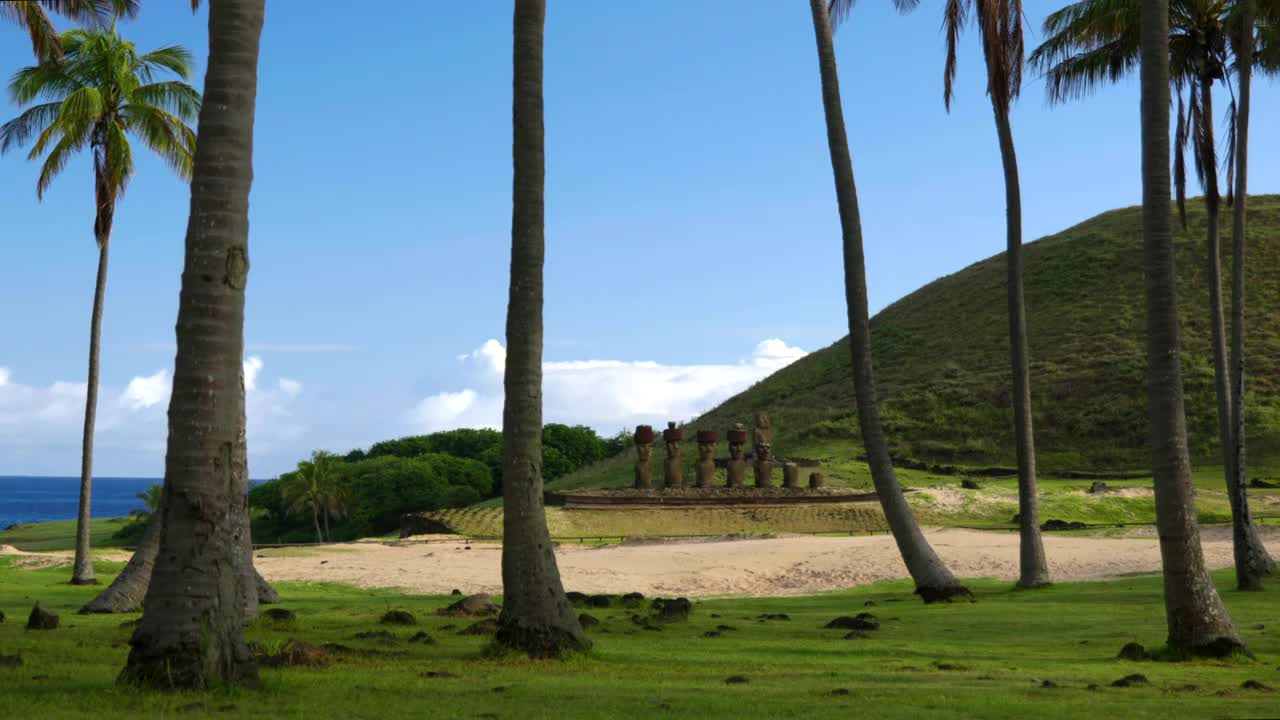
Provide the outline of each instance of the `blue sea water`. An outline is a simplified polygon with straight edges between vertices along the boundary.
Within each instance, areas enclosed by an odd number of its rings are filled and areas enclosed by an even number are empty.
[[[73,477],[0,476],[0,531],[14,524],[58,520],[70,520],[77,518],[80,478]],[[143,502],[135,496],[154,484],[163,482],[158,478],[120,478],[104,477],[93,479],[91,509],[93,518],[127,516],[130,511],[143,508]]]

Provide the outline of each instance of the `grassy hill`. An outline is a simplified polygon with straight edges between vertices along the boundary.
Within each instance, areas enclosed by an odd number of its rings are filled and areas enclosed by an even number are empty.
[[[1143,275],[1141,263],[1140,207],[1111,211],[1026,246],[1024,253],[1037,446],[1041,470],[1122,470],[1147,465]],[[967,465],[1011,465],[1013,460],[1003,253],[938,279],[886,308],[872,320],[873,346],[886,430],[896,454],[937,463]],[[771,414],[778,454],[821,458],[843,479],[858,484],[865,471],[855,460],[861,449],[845,338],[781,370],[690,423],[694,427],[723,429],[763,411]],[[1280,460],[1280,196],[1252,196],[1249,207],[1247,350],[1249,354],[1247,411],[1251,459],[1259,466]],[[1176,235],[1188,425],[1193,452],[1200,464],[1219,464],[1204,262],[1204,213],[1198,201],[1189,202],[1188,228]],[[626,484],[631,462],[616,458],[555,482],[555,488]],[[1224,218],[1224,246],[1229,246],[1231,222]],[[907,482],[931,480],[905,473]]]

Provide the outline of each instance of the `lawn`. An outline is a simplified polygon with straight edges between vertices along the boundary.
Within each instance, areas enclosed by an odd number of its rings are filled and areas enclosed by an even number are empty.
[[[269,718],[684,718],[792,717],[989,718],[1122,717],[1126,718],[1275,717],[1280,706],[1277,693],[1241,688],[1248,679],[1280,687],[1280,637],[1274,624],[1280,591],[1246,594],[1230,591],[1228,574],[1217,576],[1233,616],[1258,659],[1180,663],[1121,661],[1115,655],[1130,640],[1157,646],[1165,636],[1159,577],[1138,577],[1109,582],[1066,584],[1037,592],[1013,591],[1006,582],[973,581],[978,603],[926,607],[911,596],[909,583],[895,582],[813,597],[711,600],[696,603],[689,622],[641,630],[621,607],[590,609],[602,624],[591,631],[596,646],[590,654],[560,663],[485,658],[486,638],[456,634],[470,621],[434,615],[451,600],[329,585],[284,584],[282,606],[297,612],[296,621],[257,620],[248,630],[249,638],[272,650],[294,637],[313,644],[336,642],[363,652],[337,655],[328,669],[263,669],[261,690],[166,694],[118,688],[113,680],[127,658],[130,616],[76,616],[73,611],[95,591],[65,584],[65,569],[22,570],[0,558],[0,607],[9,617],[0,627],[0,654],[21,654],[21,667],[0,667],[0,718],[260,717]],[[844,640],[845,631],[821,628],[832,617],[871,611],[882,625],[864,639]],[[62,628],[47,632],[23,630],[26,611],[36,599],[62,614]],[[416,627],[380,626],[377,619],[391,608],[408,610],[418,618]],[[1135,672],[1147,676],[1150,685],[1118,689],[1110,683]],[[354,640],[355,633],[388,629],[394,640]],[[406,638],[423,629],[437,644],[409,643]],[[766,613],[785,613],[790,620],[758,621]],[[102,564],[99,573],[106,579],[119,565]],[[746,683],[726,684],[735,675]]]
[[[12,545],[20,550],[31,552],[42,552],[71,550],[75,548],[76,520],[25,523],[0,532],[0,544]],[[112,535],[129,523],[130,518],[96,518],[91,521],[91,545],[96,548],[119,547],[130,543],[121,543],[112,539]]]

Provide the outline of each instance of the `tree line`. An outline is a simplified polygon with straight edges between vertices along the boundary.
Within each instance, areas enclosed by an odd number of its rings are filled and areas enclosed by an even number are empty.
[[[32,159],[48,153],[37,189],[41,193],[71,154],[88,147],[94,155],[100,295],[114,203],[132,171],[126,136],[131,133],[191,177],[191,204],[176,333],[177,344],[164,485],[143,612],[121,680],[141,686],[203,688],[219,683],[255,686],[258,672],[243,639],[243,620],[254,614],[261,593],[251,562],[242,362],[244,294],[248,276],[248,211],[259,44],[265,0],[210,0],[208,69],[193,147],[182,117],[197,114],[193,94],[153,89],[150,73],[165,69],[185,78],[177,62],[144,59],[113,30],[52,35],[44,8],[91,20],[137,12],[138,0],[23,0],[2,5],[3,16],[28,29],[39,62],[11,90],[20,101],[50,100],[4,126],[4,148],[36,138]],[[1280,4],[1273,0],[1082,0],[1048,16],[1044,44],[1030,55],[1032,66],[1044,72],[1053,101],[1072,99],[1138,71],[1140,82],[1144,254],[1150,435],[1170,648],[1186,655],[1231,653],[1244,647],[1204,566],[1195,515],[1186,434],[1172,242],[1174,197],[1185,202],[1185,148],[1189,145],[1211,219],[1217,217],[1220,199],[1211,91],[1217,83],[1238,90],[1230,116],[1226,167],[1233,217],[1231,343],[1220,288],[1210,303],[1221,437],[1234,518],[1237,578],[1242,588],[1255,587],[1274,567],[1251,528],[1243,484],[1245,352],[1243,339],[1247,153],[1251,72],[1276,72]],[[543,49],[546,0],[514,0],[513,45],[512,238],[500,475],[505,512],[502,569],[504,601],[495,642],[535,657],[556,656],[590,647],[560,580],[542,506],[544,466],[541,388],[543,332],[544,200]],[[852,373],[863,442],[884,513],[918,592],[927,603],[973,597],[926,541],[895,477],[880,418],[872,363],[860,211],[838,80],[833,26],[849,19],[853,0],[809,0],[843,250]],[[1022,586],[1039,587],[1049,582],[1037,525],[1034,447],[1021,275],[1021,210],[1010,106],[1019,94],[1025,64],[1021,2],[1017,0],[947,0],[942,8],[946,45],[943,99],[949,105],[959,39],[969,23],[978,28],[1005,177],[1010,368],[1019,471]],[[90,391],[86,409],[83,487],[88,494],[101,301],[96,299],[91,327]],[[1211,221],[1206,243],[1211,286],[1221,286],[1216,223]],[[1174,94],[1179,101],[1172,147],[1170,135]],[[899,10],[915,10],[917,0],[893,0]],[[157,105],[178,122],[144,108]]]

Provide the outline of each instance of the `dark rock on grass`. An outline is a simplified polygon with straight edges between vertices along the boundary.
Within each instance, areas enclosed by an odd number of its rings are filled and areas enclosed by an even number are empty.
[[[5,613],[2,611],[0,611],[0,624],[1,624],[5,621],[6,617]]]
[[[964,671],[970,669],[966,666],[953,663],[935,661],[934,665],[937,669],[945,671]]]
[[[600,608],[609,608],[612,604],[612,597],[608,595],[600,594],[588,596],[586,603],[587,607]]]
[[[353,639],[366,640],[373,640],[390,643],[398,642],[398,638],[392,633],[388,631],[367,631],[355,634]]]
[[[630,606],[638,605],[644,601],[645,597],[642,593],[636,592],[630,592],[623,595],[621,599],[624,604]]]
[[[459,676],[448,671],[427,671],[420,674],[420,677],[431,679],[453,679]]]
[[[703,632],[702,638],[718,638],[722,636],[722,632],[713,630],[711,631]]]
[[[1104,494],[1112,490],[1105,482],[1099,481],[1093,481],[1088,491],[1091,494]]]
[[[1259,489],[1273,489],[1280,488],[1280,483],[1269,482],[1258,478],[1252,478],[1249,483],[1249,487]]]
[[[1264,630],[1266,626],[1260,623],[1253,626],[1252,625],[1252,629],[1257,630]],[[2,617],[0,617],[0,621],[2,621]]]
[[[1119,659],[1135,661],[1142,661],[1151,659],[1151,655],[1148,652],[1141,644],[1134,642],[1128,642],[1121,650],[1118,655]]]
[[[1132,687],[1149,685],[1149,681],[1144,675],[1135,673],[1126,676],[1111,683],[1111,687]]]
[[[714,614],[714,613],[709,615],[710,618],[715,619],[720,619],[722,615],[718,614]]]
[[[687,621],[692,608],[692,603],[686,598],[667,599],[658,598],[653,601],[652,607],[656,612],[656,619],[661,622],[667,623]]]
[[[40,681],[49,680],[50,676],[46,674],[38,674],[40,675],[35,675],[30,678],[34,681]]]
[[[1273,692],[1275,689],[1255,680],[1248,680],[1241,684],[1241,689],[1269,692]]]
[[[791,619],[786,613],[767,613],[759,615],[756,619],[760,621],[790,621]]]
[[[469,596],[455,602],[447,607],[437,611],[437,615],[460,617],[480,617],[496,615],[499,609],[493,602],[490,595],[481,593]]]
[[[499,628],[497,621],[493,619],[486,619],[477,622],[458,632],[459,635],[492,635],[496,634]]]
[[[263,615],[269,619],[275,621],[287,622],[296,620],[296,613],[291,610],[283,608],[269,608],[263,612]]]
[[[32,608],[26,628],[29,630],[52,630],[57,628],[59,624],[59,617],[56,613],[43,608],[38,601]]]
[[[964,478],[960,484],[962,489],[977,490],[981,489],[981,485],[975,480],[968,478]]]
[[[721,625],[717,625],[716,630],[721,632],[732,631],[736,631],[737,629],[736,627],[724,624],[719,624]]]
[[[728,677],[724,681],[724,683],[732,685],[735,684],[745,684],[749,683],[749,679],[745,676],[741,675],[736,675]]]
[[[1040,529],[1043,531],[1082,530],[1087,529],[1087,525],[1081,522],[1073,521],[1065,521],[1058,519],[1050,519],[1043,523]]]
[[[0,668],[9,667],[22,667],[23,661],[20,655],[15,654],[13,655],[0,655]]]
[[[835,618],[824,626],[825,629],[865,630],[878,630],[880,626],[879,624],[870,613],[861,613],[856,616],[843,616]]]
[[[1091,683],[1086,686],[1086,690],[1093,691],[1099,690],[1100,688],[1097,684]]]
[[[873,600],[868,600],[863,603],[864,607],[873,607],[877,605],[877,603]]]
[[[380,620],[380,624],[409,625],[415,625],[417,622],[415,616],[408,611],[400,610],[389,610],[384,614]]]
[[[586,613],[582,613],[578,616],[578,620],[581,626],[585,629],[597,626],[601,623],[598,619],[591,615]]]
[[[848,640],[855,640],[868,639],[872,636],[865,632],[860,630],[852,630],[843,636],[843,639]]]
[[[414,643],[418,643],[430,645],[436,644],[436,640],[424,631],[420,631],[409,638],[409,642]]]
[[[505,693],[510,689],[509,686],[498,686],[493,688],[492,687],[492,692],[497,693]]]
[[[571,591],[566,593],[567,598],[574,606],[586,606],[589,597],[586,594],[579,592]]]
[[[851,694],[850,690],[846,688],[836,688],[828,693],[828,695],[833,696],[847,696]]]
[[[461,590],[456,588],[452,590],[450,594],[453,596],[462,596],[463,594]]]
[[[1053,689],[1059,687],[1053,680],[1045,679],[1040,683],[1040,687],[1044,689]]]
[[[290,639],[281,649],[278,653],[272,654],[268,653],[256,644],[251,645],[251,649],[260,666],[267,667],[324,667],[328,665],[330,658],[330,651],[324,647],[317,647],[296,639]]]

